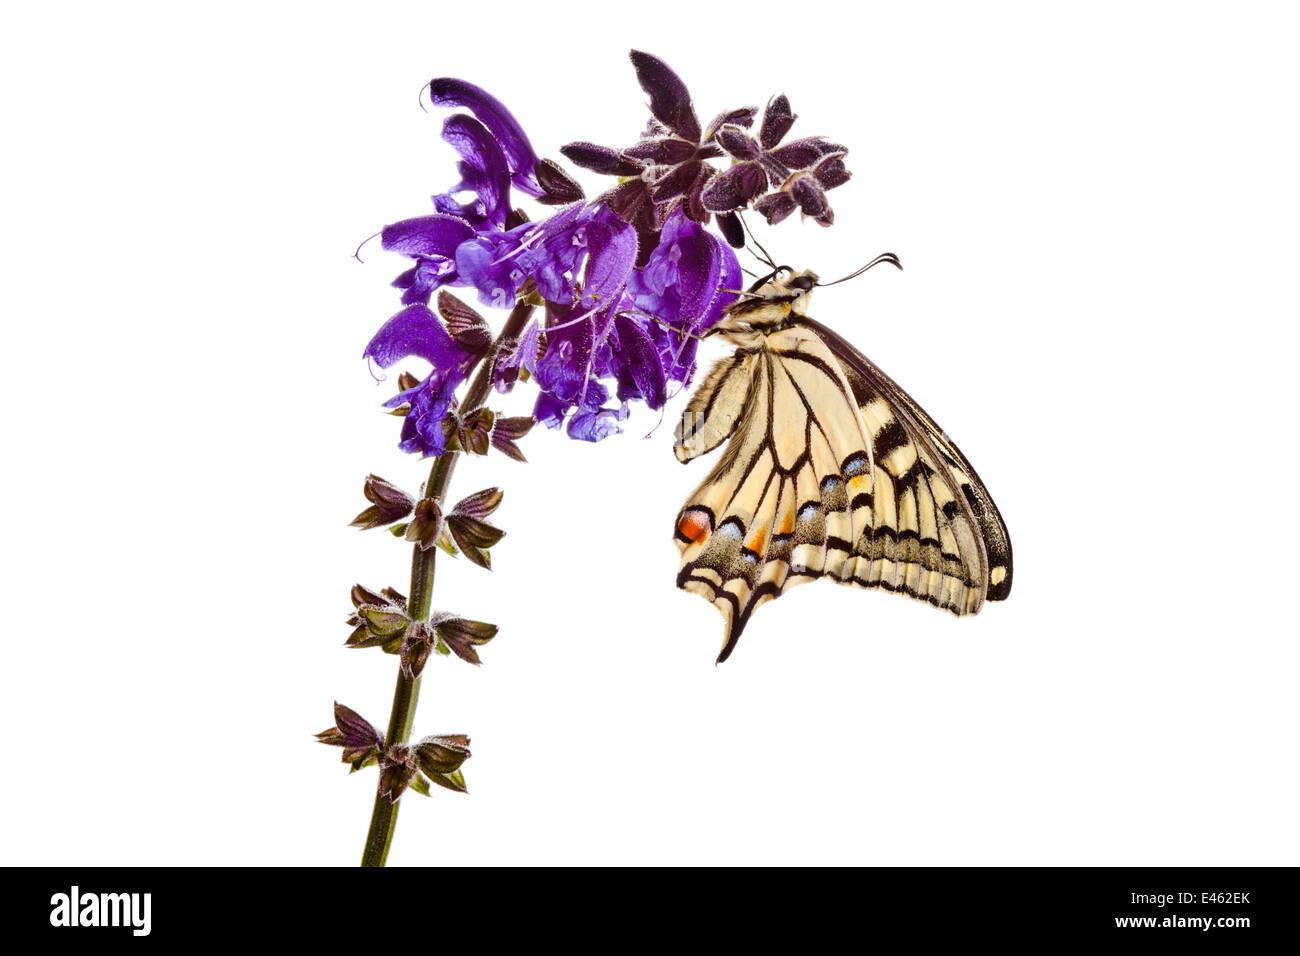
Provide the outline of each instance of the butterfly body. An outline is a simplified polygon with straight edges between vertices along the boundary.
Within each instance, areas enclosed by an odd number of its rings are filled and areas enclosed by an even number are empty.
[[[676,432],[675,454],[685,463],[728,442],[718,463],[680,511],[674,535],[682,554],[677,586],[703,595],[723,612],[727,629],[719,662],[729,656],[754,610],[796,584],[824,577],[855,586],[897,591],[961,615],[977,613],[985,600],[1004,600],[1011,585],[1011,545],[997,507],[964,456],[913,399],[845,340],[807,315],[808,297],[818,278],[813,273],[780,269],[731,306],[710,331],[737,346],[735,354],[716,363],[689,403]]]

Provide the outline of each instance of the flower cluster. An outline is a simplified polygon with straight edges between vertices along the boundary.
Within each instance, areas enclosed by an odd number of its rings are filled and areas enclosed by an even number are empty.
[[[474,85],[455,79],[434,79],[428,89],[434,105],[469,110],[446,118],[441,135],[458,153],[459,183],[433,198],[434,213],[387,225],[381,232],[383,247],[410,257],[414,264],[395,279],[404,305],[374,336],[364,354],[383,369],[414,355],[431,363],[432,371],[386,403],[405,417],[400,447],[426,456],[443,454],[475,408],[457,409],[455,392],[491,344],[484,322],[445,287],[472,288],[483,305],[508,309],[522,302],[541,307],[541,314],[493,352],[491,374],[497,390],[508,391],[523,377],[535,381],[540,390],[532,417],[590,442],[618,431],[632,400],[661,409],[673,383],[687,384],[693,371],[697,337],[718,319],[740,285],[740,266],[730,246],[744,245],[738,211],[751,206],[774,224],[798,209],[825,226],[833,220],[825,192],[847,180],[843,147],[818,137],[780,144],[795,118],[784,95],[770,100],[754,137],[757,108],[728,109],[702,128],[685,85],[661,60],[633,50],[631,59],[653,116],[640,141],[622,151],[578,141],[562,148],[562,154],[577,166],[622,178],[620,184],[591,202],[559,164],[538,157],[520,124],[498,100]],[[512,189],[558,211],[536,223],[512,205]],[[715,213],[726,243],[706,228]],[[710,161],[726,157],[733,163],[723,171]],[[437,314],[429,305],[437,292]]]

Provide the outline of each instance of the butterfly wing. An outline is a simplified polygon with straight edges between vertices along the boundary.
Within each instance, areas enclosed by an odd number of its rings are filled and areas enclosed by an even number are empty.
[[[878,461],[882,459],[900,492],[907,489],[910,477],[902,467],[913,455],[904,447],[910,442],[925,472],[935,472],[948,479],[945,483],[953,499],[950,503],[943,489],[930,480],[931,496],[948,518],[955,520],[959,511],[973,524],[985,553],[984,600],[1001,601],[1009,597],[1012,581],[1012,549],[1008,531],[997,507],[969,460],[925,411],[899,385],[835,331],[805,317],[799,321],[817,335],[838,358],[874,442]],[[924,516],[925,504],[918,501],[918,513]],[[906,500],[899,494],[900,506]]]
[[[951,443],[927,440],[926,428],[943,437],[931,421],[897,386],[826,342],[824,328],[803,322],[767,336],[761,348],[743,349],[714,367],[688,406],[677,432],[676,454],[684,463],[731,438],[722,457],[679,514],[675,536],[682,553],[677,586],[703,595],[723,612],[727,629],[719,661],[727,659],[754,610],[794,585],[825,575],[843,583],[899,591],[961,614],[977,612],[987,590],[988,563],[975,513],[947,459],[973,472]]]

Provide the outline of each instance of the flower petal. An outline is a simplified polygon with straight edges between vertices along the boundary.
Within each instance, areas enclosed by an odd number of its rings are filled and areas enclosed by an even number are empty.
[[[662,408],[666,398],[666,378],[658,350],[649,334],[636,322],[626,315],[619,314],[614,322],[618,344],[615,354],[620,366],[618,398],[625,401],[632,398],[641,398],[652,409]]]
[[[507,254],[512,242],[480,237],[462,244],[456,251],[456,267],[460,278],[477,289],[480,302],[491,307],[506,308],[512,305],[527,276],[517,257]]]
[[[463,361],[467,353],[458,347],[437,317],[427,306],[416,304],[408,307],[390,318],[373,337],[366,347],[363,357],[372,359],[382,368],[387,368],[407,357],[414,355],[427,360],[437,368],[448,369]]]
[[[580,411],[570,418],[566,431],[570,438],[592,442],[597,442],[622,431],[619,422],[622,418],[617,410],[603,408],[593,411]]]
[[[679,265],[679,274],[676,286],[681,301],[679,318],[683,323],[694,328],[703,328],[703,323],[712,324],[720,310],[717,305],[721,300],[719,290],[724,287],[733,289],[739,272],[739,264],[730,248],[693,221],[678,240],[682,250]]]
[[[456,78],[436,78],[429,83],[431,101],[438,106],[468,108],[487,129],[491,131],[506,159],[514,186],[528,195],[537,197],[544,193],[535,178],[533,170],[538,158],[520,124],[499,100],[479,87]]]
[[[395,251],[406,255],[451,258],[460,244],[474,237],[475,229],[463,219],[443,214],[436,214],[404,220],[385,226],[381,233],[382,247],[386,250]]]
[[[587,226],[587,239],[589,255],[585,271],[584,302],[590,304],[612,301],[626,284],[637,257],[638,246],[636,230],[603,205],[595,205],[591,223]]]
[[[433,198],[440,212],[458,215],[479,228],[488,222],[497,228],[503,227],[508,210],[510,175],[505,156],[489,130],[472,117],[457,113],[444,122],[442,137],[463,157],[457,165],[463,180],[445,194]],[[468,204],[458,203],[453,194],[465,190],[473,190],[477,195],[476,201]]]

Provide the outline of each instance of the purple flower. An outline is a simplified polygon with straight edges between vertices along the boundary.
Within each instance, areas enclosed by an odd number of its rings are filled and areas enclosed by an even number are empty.
[[[410,356],[422,357],[432,365],[431,373],[415,387],[400,392],[386,403],[384,407],[393,408],[409,405],[402,429],[400,447],[404,451],[428,456],[441,454],[446,450],[442,422],[452,405],[456,389],[465,379],[475,356],[456,343],[433,312],[424,305],[412,305],[390,318],[368,344],[363,356],[385,369]]]
[[[456,114],[445,120],[442,137],[463,157],[458,165],[462,180],[447,193],[434,196],[433,203],[439,212],[460,218],[476,229],[489,226],[499,229],[504,227],[509,200],[510,174],[503,151],[488,129],[476,120],[463,114]],[[473,202],[462,204],[454,198],[454,194],[470,190],[477,195]]]
[[[415,259],[416,265],[397,277],[392,285],[403,290],[403,304],[427,303],[433,291],[444,285],[462,285],[458,275],[455,257],[458,247],[475,236],[475,229],[465,219],[445,214],[436,214],[401,221],[384,227],[381,234],[383,249],[400,252]]]
[[[632,400],[662,409],[672,382],[687,384],[693,372],[698,335],[716,322],[740,285],[740,267],[731,248],[745,242],[737,212],[750,206],[775,223],[797,209],[827,226],[833,219],[825,192],[847,180],[843,147],[817,137],[780,144],[796,119],[784,95],[771,99],[755,132],[756,108],[726,110],[702,127],[686,86],[664,62],[637,50],[630,55],[653,116],[639,142],[623,151],[576,141],[561,150],[576,165],[624,180],[594,202],[585,202],[581,187],[554,162],[539,160],[521,126],[500,102],[477,86],[447,77],[430,82],[434,105],[468,108],[444,121],[442,136],[458,152],[459,183],[433,198],[434,213],[393,223],[382,230],[383,246],[415,261],[395,282],[408,308],[391,319],[365,350],[383,368],[414,354],[432,364],[430,375],[386,404],[406,411],[401,448],[432,456],[446,451],[442,419],[455,407],[455,392],[485,348],[470,352],[450,336],[428,307],[432,293],[444,286],[472,286],[483,304],[510,309],[526,295],[542,299],[545,311],[494,354],[493,381],[499,391],[510,391],[524,370],[540,386],[533,416],[573,437],[594,441],[618,431]],[[533,223],[511,204],[511,187],[559,211]],[[714,213],[726,243],[705,228]],[[712,161],[729,157],[732,166],[720,171]]]
[[[429,83],[431,101],[438,106],[468,108],[489,132],[499,146],[508,168],[512,182],[517,189],[532,197],[541,197],[544,192],[537,179],[534,171],[538,158],[520,124],[499,100],[479,87],[456,78],[436,78]]]

